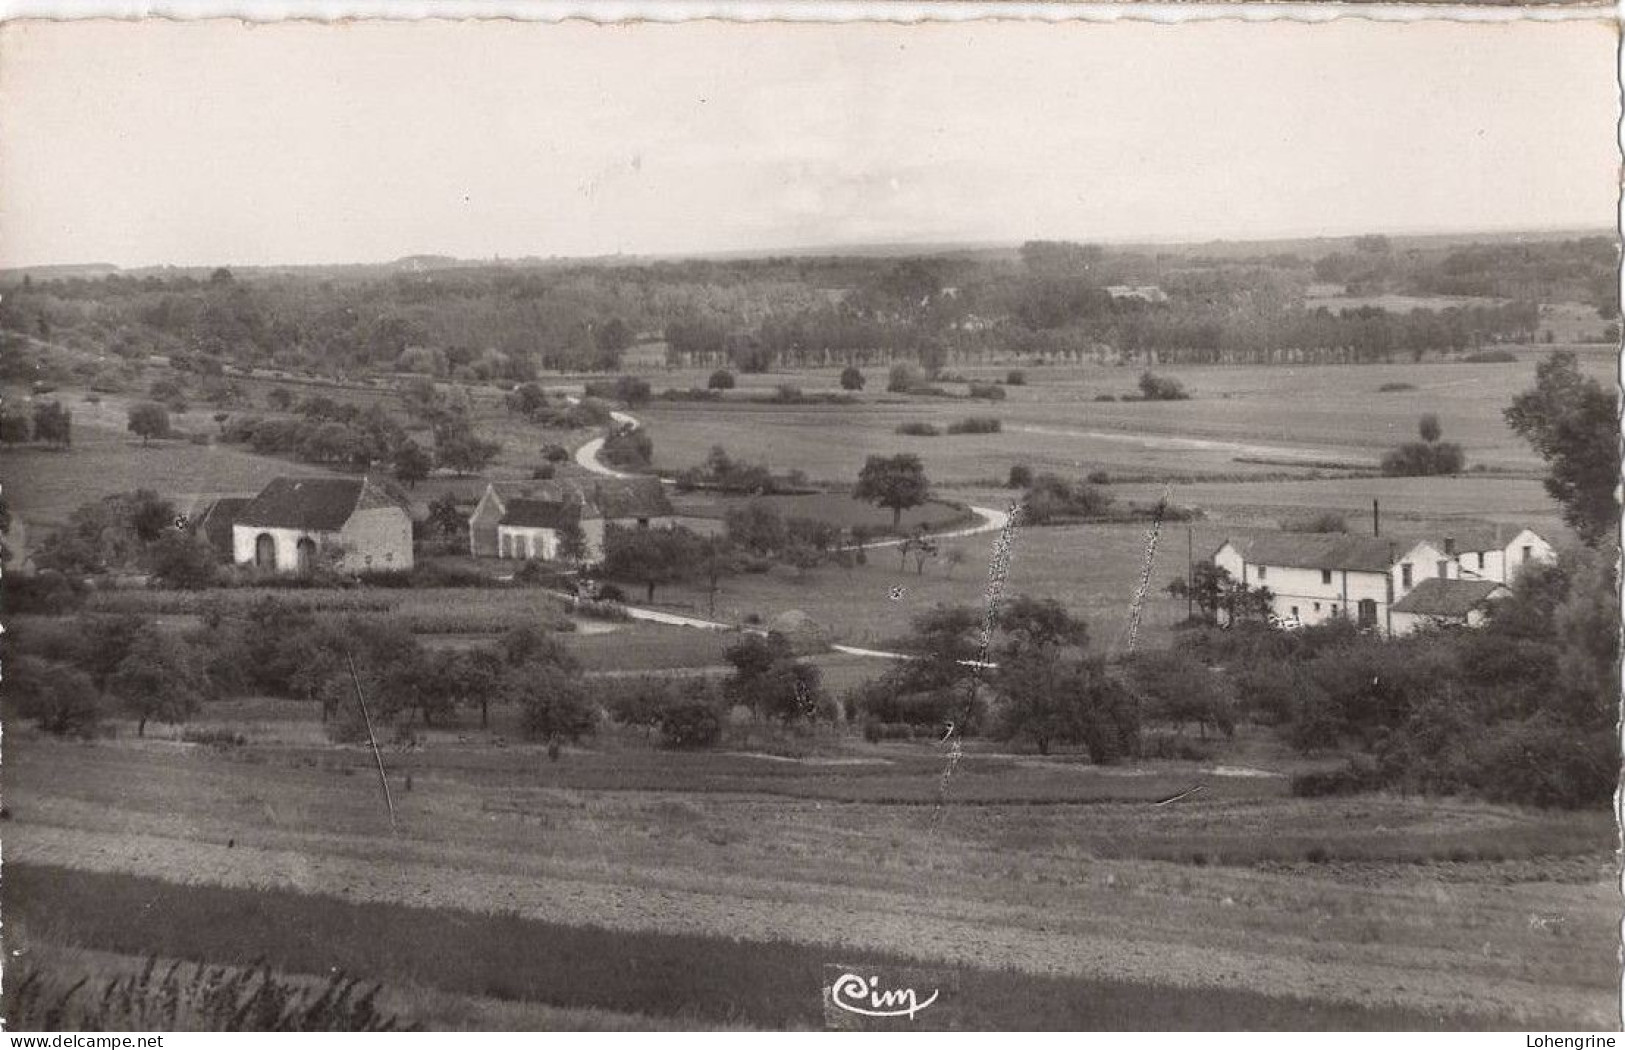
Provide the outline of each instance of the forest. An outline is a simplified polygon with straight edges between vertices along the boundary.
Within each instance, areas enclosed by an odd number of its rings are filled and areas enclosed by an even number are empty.
[[[928,368],[1009,357],[1185,363],[1359,363],[1459,353],[1495,344],[1535,341],[1542,303],[1580,303],[1597,311],[1599,334],[1619,316],[1614,245],[1607,237],[1412,246],[1375,235],[1333,243],[1321,254],[1216,255],[1035,240],[1013,251],[967,251],[925,256],[808,257],[767,259],[459,264],[420,260],[396,266],[110,273],[97,276],[12,272],[0,278],[0,331],[127,360],[160,354],[208,373],[229,365],[340,374],[404,372],[469,380],[523,382],[543,371],[615,372],[632,346],[663,343],[667,364],[749,370],[914,360]],[[1417,301],[1403,311],[1352,299],[1349,306],[1312,305],[1327,288],[1344,297],[1405,296]]]

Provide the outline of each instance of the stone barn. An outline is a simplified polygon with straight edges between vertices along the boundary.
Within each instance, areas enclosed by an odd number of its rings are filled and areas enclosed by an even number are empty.
[[[392,485],[367,478],[311,478],[285,477],[276,479],[236,513],[232,525],[233,561],[271,572],[294,573],[310,571],[319,552],[337,552],[337,567],[349,572],[389,572],[410,570],[413,565],[412,521],[405,498]]]

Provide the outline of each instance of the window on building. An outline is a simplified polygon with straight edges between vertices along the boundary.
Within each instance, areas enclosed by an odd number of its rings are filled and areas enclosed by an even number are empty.
[[[1295,606],[1291,606],[1291,617],[1294,619],[1298,619],[1300,614],[1299,613],[1299,607],[1294,605]]]
[[[1526,562],[1530,560],[1532,556],[1532,547],[1526,545],[1521,548],[1522,554],[1522,561]]]
[[[1402,588],[1407,589],[1411,588],[1413,584],[1413,566],[1409,563],[1404,563],[1401,568],[1401,584]]]
[[[1314,612],[1318,613],[1321,612],[1321,602],[1314,602],[1312,607]]]
[[[1333,575],[1332,570],[1326,569],[1321,570],[1321,581],[1323,585],[1331,585],[1333,581]]]
[[[1257,574],[1257,578],[1261,581],[1265,579],[1267,574],[1267,567],[1262,565],[1258,567]]]
[[[1477,564],[1477,568],[1481,571],[1485,569],[1486,561],[1484,552],[1478,552],[1476,556]]]
[[[1439,560],[1436,565],[1437,571],[1438,578],[1448,578],[1448,562],[1445,560]]]

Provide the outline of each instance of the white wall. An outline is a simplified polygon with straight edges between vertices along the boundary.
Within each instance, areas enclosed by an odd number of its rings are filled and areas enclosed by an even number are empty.
[[[513,559],[523,560],[537,558],[550,561],[557,559],[560,540],[559,532],[551,528],[502,525],[498,527],[498,556]]]
[[[1244,563],[1238,551],[1227,542],[1215,555],[1214,562],[1250,587],[1266,587],[1273,593],[1272,613],[1286,620],[1295,617],[1304,624],[1318,624],[1339,615],[1358,620],[1359,602],[1368,600],[1376,604],[1376,627],[1387,631],[1391,584],[1392,601],[1398,601],[1423,580],[1441,576],[1439,562],[1444,561],[1444,577],[1455,578],[1457,567],[1429,544],[1421,544],[1402,554],[1390,572],[1334,569],[1329,571],[1279,566],[1260,566]],[[1403,567],[1408,562],[1412,568],[1410,586],[1405,586]]]
[[[341,532],[324,532],[287,528],[264,528],[239,524],[233,526],[233,560],[239,564],[254,564],[258,538],[263,534],[271,535],[275,547],[276,571],[286,573],[299,572],[298,544],[301,539],[312,539],[320,552],[340,548],[345,552],[338,562],[339,568],[353,572],[409,570],[414,565],[410,517],[400,508],[380,507],[355,512]]]
[[[413,552],[410,516],[401,508],[390,506],[360,510],[351,515],[338,539],[347,549],[340,566],[351,571],[406,571],[413,567]]]

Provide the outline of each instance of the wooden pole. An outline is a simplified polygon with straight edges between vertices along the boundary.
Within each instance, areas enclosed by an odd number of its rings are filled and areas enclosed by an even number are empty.
[[[1187,530],[1187,569],[1188,573],[1187,588],[1188,601],[1187,618],[1193,616],[1195,611],[1195,589],[1194,528],[1188,525]]]
[[[375,758],[382,789],[389,815],[392,833],[398,833],[395,810],[387,781],[385,768],[383,764],[358,676],[354,667],[352,655],[346,651],[346,660],[348,669],[363,716],[369,743]]]

